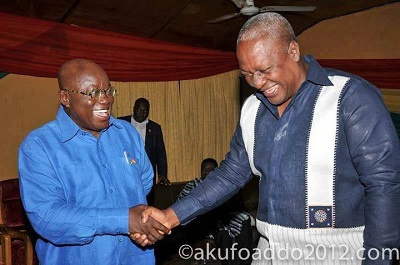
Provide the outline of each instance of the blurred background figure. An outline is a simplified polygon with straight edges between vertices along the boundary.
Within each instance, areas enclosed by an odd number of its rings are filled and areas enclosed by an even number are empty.
[[[154,174],[153,185],[153,189],[147,197],[149,206],[153,204],[154,190],[154,184],[165,184],[169,186],[170,182],[167,177],[167,162],[166,151],[161,126],[157,123],[149,119],[148,119],[150,107],[150,104],[148,100],[144,98],[138,98],[135,102],[132,115],[124,116],[117,118],[130,122],[134,126],[141,136],[145,145],[145,149],[153,168]],[[158,175],[158,181],[156,180]]]
[[[235,264],[242,265],[251,263],[251,259],[244,260],[236,257],[237,253],[233,254],[226,251],[236,242],[238,249],[247,248],[250,254],[255,246],[253,238],[258,233],[253,233],[255,230],[255,219],[249,214],[243,210],[243,203],[241,193],[239,193],[220,206],[204,215],[200,216],[186,227],[186,231],[192,231],[188,234],[198,239],[203,238],[209,238],[215,241],[215,245],[226,259],[220,260],[221,264],[233,265]],[[177,201],[185,197],[205,179],[218,165],[217,161],[212,158],[205,158],[201,164],[201,174],[199,178],[196,178],[186,184],[181,192],[178,196]]]
[[[190,191],[196,187],[201,181],[205,179],[208,175],[214,168],[218,167],[218,164],[216,160],[212,158],[207,158],[202,161],[201,166],[201,173],[200,178],[196,178],[186,184],[181,192],[178,196],[177,200],[179,200],[184,197],[188,195]]]

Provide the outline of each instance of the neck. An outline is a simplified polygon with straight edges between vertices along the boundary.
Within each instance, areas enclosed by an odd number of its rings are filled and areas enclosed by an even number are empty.
[[[283,113],[284,112],[286,108],[289,104],[291,100],[291,98],[289,99],[285,102],[277,107],[279,118],[282,117]]]
[[[304,61],[300,60],[299,63],[299,69],[297,79],[296,89],[293,93],[292,97],[291,97],[285,102],[277,107],[279,117],[281,117],[283,113],[291,101],[292,99],[300,88],[301,86],[306,80],[308,68],[309,66]]]
[[[302,84],[306,79],[309,66],[310,65],[306,64],[303,60],[300,60],[299,65],[300,70],[299,73],[299,78],[298,87],[299,89]]]

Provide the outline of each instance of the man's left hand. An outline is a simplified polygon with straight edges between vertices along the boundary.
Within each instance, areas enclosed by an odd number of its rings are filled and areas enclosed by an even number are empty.
[[[159,175],[159,179],[157,183],[158,184],[167,185],[171,185],[170,181],[168,180],[167,176],[163,176]]]

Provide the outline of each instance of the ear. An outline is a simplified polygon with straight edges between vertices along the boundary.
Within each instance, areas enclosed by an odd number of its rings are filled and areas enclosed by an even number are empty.
[[[290,42],[288,52],[292,59],[296,62],[300,61],[301,58],[299,44],[295,41],[291,41],[291,44]]]
[[[58,94],[59,96],[59,100],[60,102],[63,106],[68,108],[70,106],[69,97],[65,90],[59,90]]]

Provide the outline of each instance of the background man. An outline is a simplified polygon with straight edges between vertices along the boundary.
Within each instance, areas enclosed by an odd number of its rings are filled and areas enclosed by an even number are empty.
[[[237,194],[222,205],[204,215],[201,216],[184,228],[192,228],[188,234],[192,237],[198,238],[205,237],[206,235],[214,239],[217,248],[219,248],[221,253],[223,253],[235,243],[238,249],[247,248],[250,254],[253,248],[253,234],[251,224],[255,220],[251,221],[251,216],[247,212],[243,211],[243,204],[241,196]],[[180,200],[186,196],[203,181],[214,169],[218,167],[218,162],[212,158],[206,158],[201,162],[200,178],[196,178],[186,184],[181,192],[178,196],[177,200]],[[220,261],[222,265],[226,264],[230,265],[243,264],[249,264],[252,259],[241,260],[237,255],[237,253],[227,253],[226,258]]]
[[[149,101],[144,98],[138,98],[135,102],[133,109],[133,114],[131,115],[119,117],[119,119],[123,119],[129,122],[134,126],[141,136],[145,144],[145,149],[148,156],[152,165],[154,172],[154,185],[156,182],[156,176],[158,176],[158,180],[157,183],[164,184],[170,184],[170,183],[167,177],[167,160],[165,146],[161,126],[157,123],[153,121],[148,119],[150,107]]]
[[[188,195],[191,190],[197,187],[197,185],[207,177],[211,171],[218,167],[218,163],[215,159],[211,158],[207,158],[202,161],[200,171],[200,178],[196,178],[186,184],[182,190],[179,194],[177,198],[178,201],[187,195]]]
[[[19,151],[19,165],[21,197],[26,211],[33,227],[40,237],[37,242],[36,249],[40,264],[154,264],[153,250],[140,248],[131,241],[127,233],[148,233],[151,244],[162,237],[158,230],[168,232],[162,225],[152,219],[148,226],[140,223],[140,214],[145,207],[146,197],[152,186],[153,170],[145,152],[140,135],[127,123],[114,119],[110,113],[114,98],[115,90],[110,84],[108,76],[101,67],[90,61],[79,59],[66,62],[61,66],[58,77],[60,107],[55,120],[30,133],[23,142]]]
[[[357,76],[337,70],[322,68],[312,56],[302,56],[291,25],[283,16],[275,13],[263,13],[249,19],[240,30],[237,43],[237,56],[240,68],[248,83],[257,89],[257,93],[249,97],[243,106],[239,123],[232,140],[230,151],[219,167],[185,197],[162,212],[152,208],[144,211],[144,221],[149,213],[169,227],[174,227],[214,208],[237,192],[250,179],[251,173],[261,176],[259,206],[257,217],[257,227],[261,235],[258,246],[259,254],[253,264],[295,264],[299,263],[322,264],[360,264],[365,257],[363,264],[391,264],[390,250],[400,246],[400,228],[398,218],[400,214],[400,149],[399,140],[388,112],[385,107],[379,89]],[[263,255],[270,248],[272,257]]]

